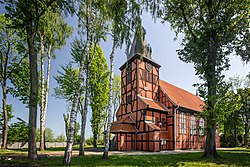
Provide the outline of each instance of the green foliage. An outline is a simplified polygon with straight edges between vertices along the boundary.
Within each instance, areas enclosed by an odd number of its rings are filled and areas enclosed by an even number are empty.
[[[85,146],[93,146],[94,144],[94,136],[91,136],[91,137],[85,140]],[[102,139],[99,139],[97,145],[104,145],[104,138],[100,138]]]
[[[52,9],[52,7],[50,7],[41,18],[39,24],[40,22],[38,33],[40,34],[39,35],[43,36],[44,42],[45,44],[52,45],[52,52],[57,49],[61,49],[66,43],[66,39],[70,37],[71,36],[73,31],[73,27],[70,27],[65,20],[62,13],[63,12],[58,9]]]
[[[184,34],[182,41],[183,48],[177,51],[181,60],[187,63],[193,63],[196,74],[203,83],[197,84],[195,85],[199,87],[199,93],[206,103],[206,106],[204,114],[207,125],[207,137],[206,139],[207,145],[204,156],[216,157],[215,140],[214,136],[218,122],[218,118],[221,113],[217,111],[217,106],[216,105],[220,100],[222,95],[226,93],[223,71],[229,69],[229,55],[233,53],[242,57],[247,63],[250,59],[248,52],[245,53],[237,51],[240,50],[249,50],[249,46],[245,42],[249,37],[249,14],[250,6],[248,0],[239,2],[234,0],[224,1],[214,1],[200,0],[202,1],[188,0],[181,1],[177,0],[169,0],[157,5],[157,12],[151,12],[155,15],[159,16],[170,23],[176,34]]]
[[[49,128],[45,128],[45,142],[53,142],[55,140],[53,131],[51,131],[53,130]],[[37,141],[40,141],[40,129],[37,129],[36,135],[37,137]]]
[[[92,54],[96,53],[95,54],[90,70],[90,94],[91,96],[90,101],[90,105],[92,110],[92,114],[91,123],[92,131],[96,139],[97,139],[98,134],[99,135],[105,119],[104,114],[105,107],[108,105],[109,92],[108,88],[109,76],[108,66],[106,60],[106,59],[100,46],[95,47],[97,48],[92,48],[91,53]]]
[[[8,141],[11,142],[28,142],[28,138],[29,128],[28,123],[21,119],[22,118],[17,118],[18,122],[14,123],[13,123],[9,126],[8,137]]]
[[[243,145],[244,141],[243,142],[244,134],[244,129],[249,127],[249,122],[248,124],[247,118],[249,120],[249,113],[247,101],[249,100],[250,95],[250,91],[248,87],[242,87],[242,86],[247,85],[248,80],[248,76],[244,79],[241,79],[238,75],[234,77],[230,77],[228,82],[231,86],[230,91],[227,92],[216,105],[216,111],[220,112],[218,120],[220,129],[220,133],[222,133],[221,140],[221,145],[224,147],[228,147],[239,146]],[[244,85],[243,84],[243,80],[245,80]]]
[[[116,116],[114,116],[121,102],[121,78],[120,76],[115,74],[114,77],[112,88],[113,94],[113,104],[114,108],[112,109],[114,109],[113,118]]]
[[[8,87],[9,94],[10,92],[13,97],[19,98],[20,101],[22,101],[22,103],[28,105],[29,101],[30,89],[29,91],[30,86],[29,73],[29,63],[27,58],[25,58],[19,63],[12,63],[13,67],[14,65],[15,67],[10,78],[11,84],[12,82],[13,87]]]
[[[59,135],[54,139],[54,141],[59,142],[65,142],[66,140],[65,135],[63,133]]]
[[[72,65],[73,64],[69,64],[64,67],[63,66],[61,67],[63,71],[58,71],[59,74],[53,78],[57,81],[58,85],[54,90],[55,94],[54,92],[55,97],[63,99],[65,99],[69,102],[72,102],[74,96],[78,88],[78,81],[79,69],[74,69]]]
[[[13,108],[11,104],[7,105],[8,119],[9,122],[12,118],[14,118],[13,112]],[[3,117],[4,119],[4,115],[3,111],[1,111],[0,116],[0,130],[3,130],[4,122]]]

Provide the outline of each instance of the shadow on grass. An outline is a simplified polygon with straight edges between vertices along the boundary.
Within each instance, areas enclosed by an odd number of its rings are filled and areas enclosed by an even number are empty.
[[[222,158],[218,159],[201,158],[202,154],[201,152],[195,153],[172,154],[158,155],[110,155],[108,160],[101,160],[101,156],[93,156],[73,157],[71,165],[72,167],[77,166],[150,166],[148,167],[155,166],[169,166],[173,167],[182,166],[212,166],[210,167],[217,166],[250,166],[250,150],[227,150],[225,151],[218,151]],[[36,161],[37,166],[62,166],[63,156],[59,157],[42,158]],[[30,164],[26,157],[20,158],[15,158],[11,161],[0,161],[0,167],[2,163],[3,164],[16,164],[21,163]],[[34,164],[34,160],[32,163]]]
[[[250,166],[250,155],[248,151],[244,151],[235,153],[230,151],[219,151],[219,153],[222,158],[218,159],[201,158],[202,153],[190,153],[166,155],[136,155],[138,156],[132,155],[111,155],[108,160],[101,160],[101,156],[91,156],[77,157],[73,157],[71,166],[150,166],[148,167],[155,166],[169,166],[173,167],[182,166],[236,166]],[[46,166],[61,166],[62,162],[62,157],[50,157],[50,158],[42,160]]]

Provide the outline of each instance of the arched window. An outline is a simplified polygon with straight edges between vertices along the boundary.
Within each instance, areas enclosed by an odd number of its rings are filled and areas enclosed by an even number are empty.
[[[204,119],[202,118],[200,118],[199,125],[200,129],[199,127],[199,135],[204,135]]]
[[[190,121],[190,134],[192,135],[196,135],[196,120],[194,115],[192,115]]]

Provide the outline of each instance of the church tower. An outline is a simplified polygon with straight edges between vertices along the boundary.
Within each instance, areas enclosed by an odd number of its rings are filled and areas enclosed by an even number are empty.
[[[135,35],[127,61],[120,67],[121,72],[122,84],[121,82],[122,101],[120,111],[117,115],[118,116],[137,111],[140,108],[138,98],[142,97],[150,99],[157,100],[158,89],[159,85],[159,71],[160,65],[153,60],[151,56],[152,50],[150,46],[147,42],[145,38],[146,32],[144,28],[142,28],[142,36]]]

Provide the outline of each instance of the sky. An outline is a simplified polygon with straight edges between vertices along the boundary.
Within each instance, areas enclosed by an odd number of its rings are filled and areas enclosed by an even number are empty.
[[[183,36],[180,35],[176,41],[173,41],[175,34],[171,29],[168,23],[163,24],[158,21],[154,22],[149,14],[144,13],[142,17],[142,24],[146,31],[146,39],[152,48],[152,58],[161,65],[160,72],[160,78],[168,82],[195,94],[196,90],[192,85],[199,82],[198,78],[195,73],[193,64],[187,64],[181,61],[178,57],[176,50],[181,48],[181,40]],[[77,19],[74,17],[69,17],[67,20],[70,26],[74,26],[74,32],[71,38],[67,40],[67,43],[62,50],[56,51],[56,59],[51,61],[51,77],[48,108],[46,116],[46,127],[53,130],[55,137],[61,134],[65,134],[63,114],[69,113],[68,110],[68,105],[65,100],[53,98],[54,89],[52,89],[58,85],[52,76],[57,75],[57,71],[60,70],[60,66],[64,65],[73,59],[70,54],[70,44],[73,39],[77,37],[76,28],[77,30]],[[246,65],[243,64],[238,57],[230,56],[230,62],[231,66],[229,71],[224,72],[227,78],[237,75],[244,77],[250,72],[250,64]],[[7,103],[13,105],[15,117],[21,118],[28,122],[28,109],[17,99],[11,97],[11,95],[8,95]],[[114,62],[115,69],[115,73],[120,75],[119,67],[126,62],[126,57],[124,48],[116,50]],[[112,45],[112,41],[108,40],[106,42],[102,41],[100,44],[107,59],[108,63]],[[87,121],[86,138],[89,138],[92,134],[90,126],[90,119],[91,111],[89,111]],[[37,121],[39,126],[39,110]],[[79,112],[77,121],[80,122]],[[14,122],[18,120],[15,118],[11,121]],[[3,98],[1,93],[0,98]]]

